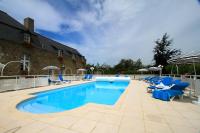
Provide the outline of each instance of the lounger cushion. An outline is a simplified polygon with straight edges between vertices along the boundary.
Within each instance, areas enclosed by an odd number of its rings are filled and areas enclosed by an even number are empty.
[[[183,91],[179,90],[173,90],[169,89],[171,90],[154,90],[152,96],[157,99],[159,99],[165,101],[170,101],[170,99],[171,97],[183,95]]]
[[[147,88],[152,89],[156,89],[156,86],[150,86]]]
[[[160,90],[154,90],[152,94],[153,97],[157,99],[159,99],[165,101],[169,101],[170,99],[169,94],[164,91]]]

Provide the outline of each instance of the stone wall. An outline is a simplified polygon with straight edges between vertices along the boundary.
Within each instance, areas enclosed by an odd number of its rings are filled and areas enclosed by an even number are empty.
[[[30,47],[25,46],[25,44],[19,44],[9,41],[4,40],[0,40],[0,62],[4,64],[5,64],[10,61],[16,61],[21,60],[24,54],[28,55],[30,58],[30,71],[29,75],[48,74],[48,72],[41,69],[43,68],[50,65],[61,67],[64,65],[65,68],[64,73],[67,74],[75,74],[77,69],[85,66],[85,61],[83,61],[81,57],[76,56],[76,58],[74,61],[71,56],[69,56],[63,55],[63,57],[62,61],[58,58],[57,53],[50,52],[44,49],[41,49],[33,47],[34,46]],[[22,71],[21,68],[20,63],[12,63],[7,66],[6,67],[4,71],[4,75],[16,75],[27,74],[27,73]]]
[[[22,25],[9,16],[3,13],[4,14],[0,13],[5,17],[5,21],[0,21],[0,63],[5,64],[8,62],[13,61],[18,61],[22,59],[24,55],[29,58],[30,62],[30,69],[29,74],[27,70],[24,71],[22,66],[20,62],[14,63],[9,64],[4,70],[4,75],[33,75],[48,74],[47,70],[46,72],[41,69],[43,68],[50,65],[57,66],[62,68],[64,74],[75,74],[77,69],[79,68],[83,68],[85,66],[86,62],[85,58],[79,52],[74,49],[67,46],[61,44],[55,41],[45,37],[35,32],[33,27],[34,23],[33,21],[30,23],[32,27],[31,30],[26,26],[28,25]],[[62,57],[58,57],[58,51],[61,51],[60,50],[64,53]]]

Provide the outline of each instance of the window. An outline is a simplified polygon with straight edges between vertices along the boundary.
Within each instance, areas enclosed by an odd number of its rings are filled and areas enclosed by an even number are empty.
[[[42,43],[42,49],[46,49],[46,45]]]
[[[30,34],[26,33],[24,33],[24,42],[28,44],[32,43],[31,42]]]
[[[73,53],[72,56],[72,60],[76,60],[76,57]]]
[[[58,50],[58,55],[59,57],[63,57],[63,50]]]

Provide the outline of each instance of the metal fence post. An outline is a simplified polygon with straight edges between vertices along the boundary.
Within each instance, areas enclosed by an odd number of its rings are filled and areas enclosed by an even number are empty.
[[[16,90],[18,86],[18,77],[16,75],[15,86],[14,90]]]
[[[35,74],[34,77],[34,89],[36,87],[36,83]]]

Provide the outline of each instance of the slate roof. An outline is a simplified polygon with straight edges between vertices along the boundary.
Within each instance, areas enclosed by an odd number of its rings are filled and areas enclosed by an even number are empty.
[[[33,45],[40,48],[45,49],[52,52],[56,52],[57,54],[58,50],[63,50],[63,52],[65,55],[69,55],[73,54],[83,57],[77,50],[68,46],[62,44],[46,37],[39,34],[35,32],[32,32],[28,31],[32,36],[35,36],[30,38],[35,40],[32,41],[36,43],[33,43]],[[27,30],[25,29],[24,25],[20,23],[16,20],[10,16],[6,13],[0,10],[0,23],[8,26],[18,30],[23,30],[21,31],[27,32]]]
[[[10,16],[6,13],[0,10],[0,23],[1,23],[14,27],[12,28],[17,28],[23,30],[25,30],[23,25]]]

